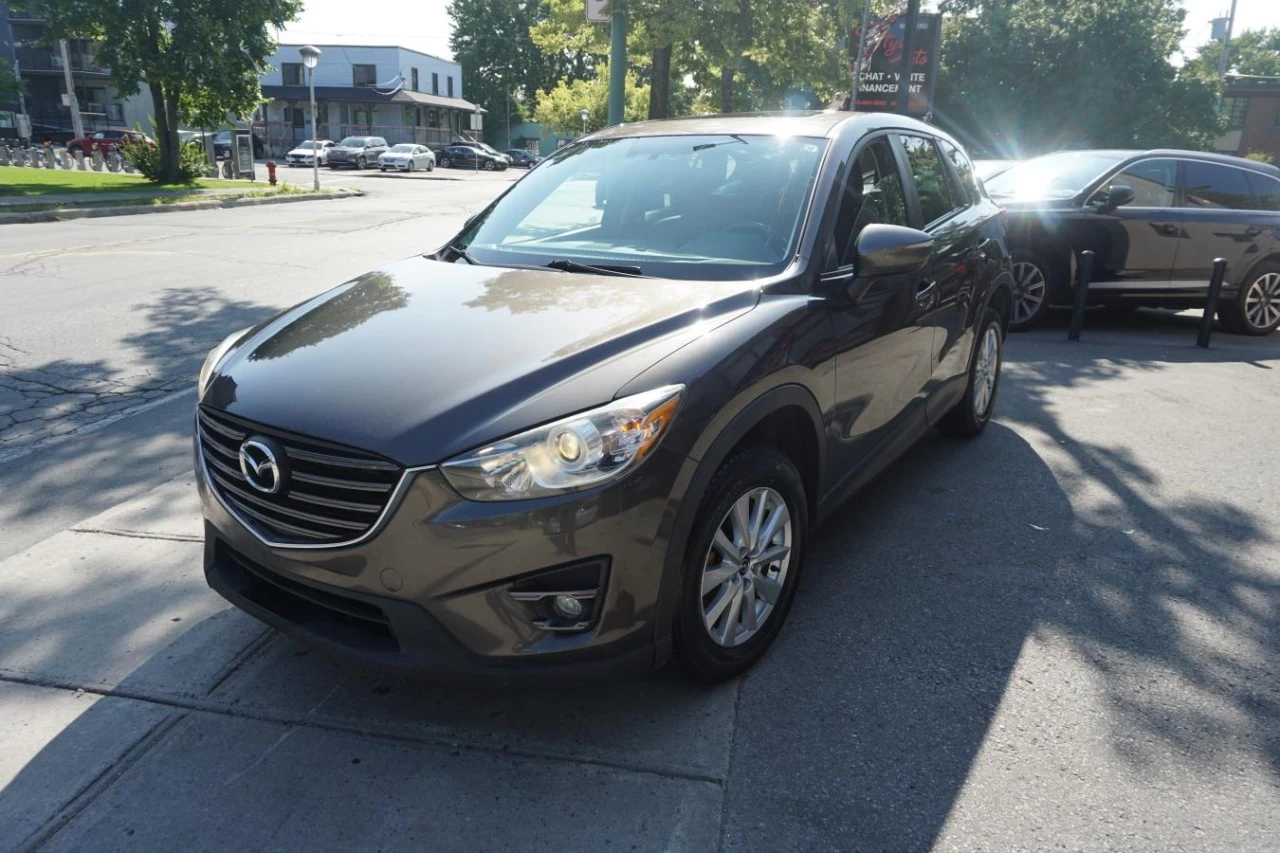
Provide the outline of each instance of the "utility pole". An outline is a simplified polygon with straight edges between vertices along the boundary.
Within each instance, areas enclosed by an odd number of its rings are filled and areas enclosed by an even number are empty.
[[[1232,1],[1226,27],[1222,53],[1220,60],[1218,72],[1220,79],[1224,79],[1229,65],[1229,52],[1236,8],[1236,0]]]
[[[870,23],[871,9],[871,0],[865,0],[864,9],[860,33],[858,51],[851,79],[851,91],[849,105],[850,112],[856,110],[856,100],[860,82],[861,70],[865,55],[868,28]]]
[[[75,138],[82,139],[85,135],[75,89],[67,42],[65,38],[59,40],[60,51],[63,65],[64,77],[71,117],[73,131]]]
[[[627,17],[622,0],[614,0],[610,3],[611,15],[611,36],[608,123],[611,126],[622,123],[624,119],[625,87],[625,76],[627,68],[626,42],[627,36]]]
[[[913,57],[915,46],[916,27],[919,15],[920,0],[908,0],[905,22],[902,62],[902,70],[899,76],[899,82],[897,106],[897,112],[906,115],[909,110],[909,104],[911,80],[914,67]]]

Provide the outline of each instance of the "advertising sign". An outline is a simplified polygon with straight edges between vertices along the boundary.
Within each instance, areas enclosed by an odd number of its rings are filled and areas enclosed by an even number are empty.
[[[859,77],[856,109],[863,111],[896,111],[900,78],[904,62],[905,15],[892,15],[884,18],[872,18],[866,34],[867,42]],[[917,19],[911,66],[908,113],[912,115],[925,115],[931,110],[939,53],[941,14],[920,14]],[[863,35],[859,26],[853,33],[849,42],[851,54],[850,72],[854,70],[860,41]]]
[[[252,179],[254,172],[253,147],[251,133],[235,133],[235,147],[234,151],[237,175],[248,175]]]

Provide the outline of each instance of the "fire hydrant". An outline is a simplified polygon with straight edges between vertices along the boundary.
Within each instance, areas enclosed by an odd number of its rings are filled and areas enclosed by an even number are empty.
[[[277,166],[273,160],[269,160],[266,164],[266,168],[268,173],[269,183],[272,187],[277,184],[276,171]]]

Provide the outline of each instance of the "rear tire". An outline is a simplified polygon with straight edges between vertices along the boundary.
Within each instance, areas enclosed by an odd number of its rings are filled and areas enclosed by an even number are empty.
[[[1029,329],[1042,319],[1049,305],[1051,296],[1055,296],[1059,289],[1052,265],[1043,257],[1028,250],[1018,249],[1013,252],[1013,266],[1014,290],[1011,308],[1009,331],[1020,331]]]
[[[772,644],[787,617],[799,581],[808,538],[808,506],[803,482],[791,458],[771,447],[755,445],[739,451],[721,466],[708,486],[688,543],[674,637],[676,654],[687,671],[698,680],[712,682],[734,677],[754,665]],[[743,515],[736,514],[735,506],[745,501]]]
[[[1252,271],[1242,287],[1240,299],[1220,304],[1218,311],[1219,319],[1226,330],[1233,333],[1255,336],[1267,335],[1280,326],[1280,264],[1264,263]]]
[[[486,160],[482,168],[487,171],[493,171],[495,167],[494,163],[490,160]]]
[[[1003,352],[1003,336],[1000,316],[994,309],[988,309],[980,326],[971,360],[965,392],[959,403],[940,420],[938,427],[943,433],[963,437],[977,436],[984,430],[994,410],[998,391]]]

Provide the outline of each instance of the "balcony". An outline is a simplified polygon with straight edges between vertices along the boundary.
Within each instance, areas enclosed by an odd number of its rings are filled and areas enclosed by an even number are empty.
[[[60,51],[46,48],[40,48],[23,46],[17,49],[17,59],[22,73],[63,73],[63,63]],[[92,53],[71,50],[68,54],[72,72],[79,74],[109,75],[109,69],[99,63]]]

